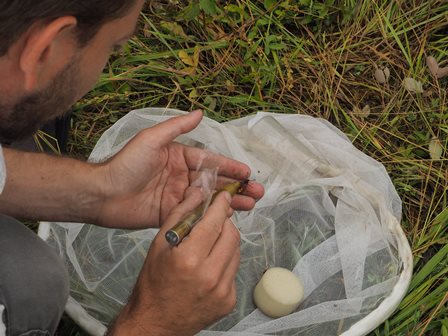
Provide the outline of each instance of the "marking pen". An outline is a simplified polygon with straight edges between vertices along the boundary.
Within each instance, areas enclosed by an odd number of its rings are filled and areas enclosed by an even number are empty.
[[[176,246],[190,233],[192,229],[202,217],[207,205],[209,204],[208,202],[204,201],[183,219],[165,234],[166,239],[171,246]],[[226,185],[221,189],[215,192],[212,197],[210,203],[214,201],[214,200],[219,193],[223,191],[227,191],[233,196],[243,191],[249,182],[249,179],[241,182],[234,182]]]

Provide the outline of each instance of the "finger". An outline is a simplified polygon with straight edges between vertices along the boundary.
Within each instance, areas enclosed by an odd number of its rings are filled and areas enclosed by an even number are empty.
[[[180,135],[187,133],[191,131],[198,126],[203,116],[202,111],[196,110],[185,115],[172,118],[154,126],[149,129],[148,136],[151,140],[151,146],[161,147],[170,143]]]
[[[225,275],[221,279],[220,284],[227,295],[228,299],[226,301],[228,302],[229,306],[228,305],[229,312],[233,310],[237,304],[238,300],[236,280],[237,272],[239,267],[240,261],[238,256],[235,256],[227,269]]]
[[[206,212],[204,216],[195,226],[192,230],[187,241],[183,242],[183,249],[190,250],[185,253],[193,253],[196,255],[207,257],[222,232],[223,225],[227,218],[227,214],[230,207],[231,198],[229,192],[221,192],[216,197]]]
[[[252,180],[248,182],[241,194],[252,198],[255,200],[261,199],[264,195],[265,191],[263,185]],[[215,190],[222,189],[226,184],[232,183],[236,181],[236,179],[231,178],[223,176],[218,176],[216,183]],[[190,181],[195,182],[199,177],[202,172],[195,171],[190,171],[189,176]]]
[[[232,199],[231,207],[236,210],[240,210],[247,211],[253,209],[255,206],[256,201],[263,197],[264,193],[264,187],[260,184],[254,181],[250,181],[244,189],[242,193],[235,195]]]
[[[194,147],[184,146],[184,153],[188,167],[192,170],[205,169],[211,169],[218,168],[218,175],[220,175],[237,180],[243,180],[248,178],[251,174],[250,167],[243,163],[202,149]]]
[[[209,255],[208,261],[215,265],[221,269],[220,278],[227,278],[227,281],[233,281],[239,265],[240,257],[240,233],[229,218],[224,224],[222,232]]]
[[[248,185],[244,189],[242,193],[237,195],[233,196],[231,206],[234,210],[238,210],[247,211],[252,210],[255,206],[256,201],[264,196],[264,187],[260,184],[254,181],[249,181]],[[220,190],[227,184],[235,181],[236,180],[224,177],[219,177],[216,184],[215,189]],[[190,180],[193,181],[198,177],[199,173],[195,172],[190,172]]]
[[[249,211],[253,209],[255,207],[256,201],[251,197],[240,195],[235,195],[232,199],[231,206],[234,210],[243,211]]]
[[[203,188],[199,186],[191,186],[190,184],[190,186],[186,188],[184,192],[184,196],[183,199],[186,199],[192,196],[196,193],[201,193],[202,195],[203,200],[205,195]]]
[[[241,257],[240,258],[240,253],[236,253],[228,266],[222,276],[222,280],[224,283],[228,283],[230,286],[235,285],[235,281],[237,276],[240,265]]]
[[[186,192],[185,199],[171,211],[164,223],[161,225],[160,233],[164,235],[164,234],[182,220],[187,214],[200,205],[203,200],[203,194],[201,188],[189,188],[189,192]]]
[[[265,191],[263,185],[254,181],[249,181],[245,188],[244,189],[241,195],[244,195],[252,198],[256,200],[257,200],[261,199],[264,195]]]

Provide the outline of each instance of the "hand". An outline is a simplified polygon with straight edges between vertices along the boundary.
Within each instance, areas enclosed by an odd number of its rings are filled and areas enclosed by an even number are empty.
[[[236,288],[235,277],[240,263],[240,234],[228,217],[230,210],[230,194],[223,192],[218,195],[205,214],[202,220],[194,227],[189,236],[176,247],[171,247],[164,238],[165,233],[181,219],[188,210],[192,209],[202,201],[201,195],[196,192],[191,195],[170,214],[151,246],[129,302],[118,317],[108,335],[121,335],[132,336],[143,335],[186,336],[195,334],[231,312],[236,303]]]
[[[158,227],[165,219],[170,211],[184,199],[184,192],[195,178],[199,163],[203,160],[201,168],[218,168],[218,188],[231,180],[242,180],[248,178],[251,172],[247,165],[200,149],[173,142],[175,138],[194,129],[202,119],[202,113],[196,110],[184,116],[176,117],[139,133],[111,160],[101,165],[100,178],[103,198],[99,211],[97,210],[95,223],[103,226],[133,229],[152,227]],[[262,197],[264,191],[261,185],[251,182],[247,188],[245,194],[234,197],[232,207],[239,210],[249,210],[254,207],[256,199]]]

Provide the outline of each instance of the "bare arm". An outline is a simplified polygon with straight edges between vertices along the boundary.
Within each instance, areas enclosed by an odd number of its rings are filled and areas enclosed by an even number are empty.
[[[203,115],[197,111],[184,116],[177,117],[140,132],[113,158],[103,164],[91,164],[68,158],[55,157],[44,154],[28,153],[5,149],[4,153],[7,169],[7,179],[4,191],[0,196],[0,212],[16,217],[52,221],[82,222],[117,228],[136,229],[151,227],[159,227],[165,220],[170,211],[184,199],[184,193],[194,178],[194,173],[200,161],[206,167],[218,168],[218,188],[230,180],[244,180],[250,175],[250,169],[244,164],[216,154],[206,152],[200,149],[182,145],[173,141],[180,135],[195,129]],[[256,199],[261,198],[264,192],[262,185],[252,182],[246,189],[245,195],[235,196],[231,207],[238,210],[248,210],[254,207]]]
[[[98,170],[99,165],[94,165],[68,158],[56,157],[44,154],[30,153],[3,148],[7,170],[7,176],[5,188],[0,197],[0,212],[12,216],[30,219],[78,222],[96,222],[95,208],[97,210],[101,199],[101,185]]]

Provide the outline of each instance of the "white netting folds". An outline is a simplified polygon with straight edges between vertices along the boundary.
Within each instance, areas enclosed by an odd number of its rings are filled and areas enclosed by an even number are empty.
[[[3,151],[1,145],[0,146],[0,195],[2,191],[6,182],[6,168],[4,160]]]
[[[237,277],[238,303],[233,313],[200,334],[209,335],[365,335],[390,315],[405,294],[412,271],[412,258],[409,246],[399,224],[401,216],[401,202],[383,166],[356,149],[342,133],[326,121],[306,116],[259,113],[257,115],[221,124],[207,118],[192,132],[176,140],[189,145],[200,146],[247,163],[252,169],[252,177],[265,186],[266,196],[256,204],[254,211],[236,213],[234,221],[243,235],[241,266]],[[152,229],[135,232],[105,229],[83,224],[47,223],[41,225],[41,234],[58,249],[66,261],[71,277],[71,296],[67,309],[70,315],[92,334],[100,335],[125,302],[134,284],[149,246],[157,231]],[[252,302],[252,291],[266,267],[278,266],[290,269],[302,279],[305,289],[305,300],[295,313],[279,319],[268,318],[256,309]],[[103,161],[116,153],[139,131],[184,112],[168,109],[144,109],[130,112],[103,135],[89,159],[95,162]]]

